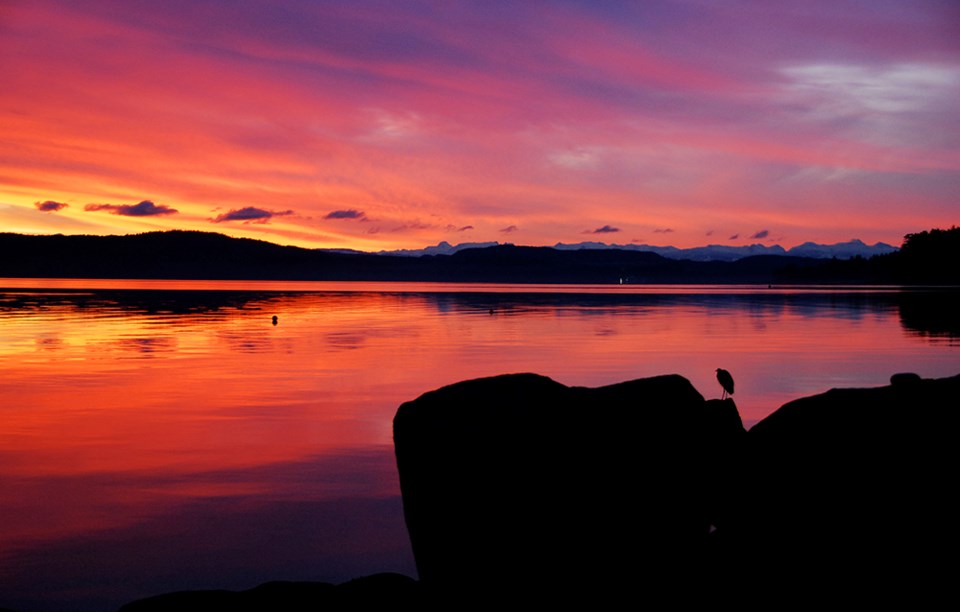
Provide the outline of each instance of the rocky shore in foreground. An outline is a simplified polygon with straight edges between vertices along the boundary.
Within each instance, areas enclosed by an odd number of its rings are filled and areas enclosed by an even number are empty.
[[[515,374],[462,382],[432,391],[400,406],[394,421],[394,437],[406,519],[420,580],[392,574],[371,576],[337,586],[312,583],[271,583],[245,592],[199,591],[163,595],[127,604],[125,611],[208,609],[212,607],[283,610],[364,608],[373,605],[414,604],[434,608],[514,601],[539,604],[630,605],[736,604],[770,608],[828,602],[851,605],[910,603],[911,607],[953,601],[956,500],[960,375],[939,380],[898,373],[887,387],[835,390],[789,402],[747,432],[732,399],[706,400],[683,376],[666,375],[597,388],[568,387],[536,374]]]

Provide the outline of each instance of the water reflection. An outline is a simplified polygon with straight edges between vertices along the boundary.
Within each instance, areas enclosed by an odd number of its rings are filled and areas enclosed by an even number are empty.
[[[929,294],[921,293],[904,295],[899,303],[900,320],[905,329],[920,336],[934,341],[943,340],[955,345],[957,340],[960,336],[960,316],[956,313],[960,312],[960,292],[938,292]]]
[[[718,366],[730,370],[737,380],[737,402],[748,426],[788,400],[836,386],[880,386],[896,371],[915,371],[928,378],[960,373],[955,294],[887,291],[717,291],[699,294],[687,288],[662,288],[653,293],[543,293],[541,288],[453,291],[419,292],[408,286],[301,291],[229,284],[226,291],[192,285],[186,290],[19,289],[0,294],[0,419],[0,582],[4,587],[0,606],[62,609],[53,600],[71,601],[71,609],[109,609],[126,600],[162,591],[186,588],[245,588],[270,579],[342,580],[379,571],[415,572],[403,529],[391,444],[391,420],[398,405],[430,389],[463,379],[517,371],[540,372],[566,384],[594,386],[672,372],[683,374],[708,398],[721,395],[713,374]]]

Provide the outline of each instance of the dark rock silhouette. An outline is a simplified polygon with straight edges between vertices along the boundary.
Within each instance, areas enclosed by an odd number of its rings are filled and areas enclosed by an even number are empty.
[[[724,480],[732,474],[726,459],[745,432],[732,400],[706,402],[687,380],[674,374],[591,389],[569,387],[535,374],[516,374],[463,382],[433,391],[401,406],[394,421],[394,435],[405,513],[420,578],[425,586],[446,596],[481,592],[490,597],[523,594],[555,598],[643,587],[664,592],[701,574],[712,522],[719,513]]]
[[[789,402],[750,429],[743,452],[749,476],[731,499],[734,503],[717,528],[732,546],[724,551],[740,570],[752,573],[758,585],[770,592],[798,593],[813,600],[825,594],[842,594],[860,603],[900,597],[916,605],[925,598],[944,593],[953,582],[952,562],[943,564],[943,556],[956,552],[958,507],[955,490],[960,462],[957,440],[960,390],[960,376],[931,380],[912,374],[895,374],[887,388],[839,389]]]
[[[922,378],[918,375],[914,373],[896,373],[891,376],[890,380],[890,384],[896,386],[916,385],[922,381]]]
[[[673,601],[702,603],[721,601],[780,606],[792,601],[814,603],[828,598],[852,602],[917,601],[944,593],[953,580],[941,556],[955,550],[954,524],[958,508],[953,492],[958,462],[956,437],[960,377],[930,380],[903,373],[892,376],[890,386],[870,389],[838,389],[788,403],[745,433],[732,399],[706,401],[680,376],[663,376],[595,389],[571,388],[530,373],[469,381],[435,390],[401,406],[395,420],[395,441],[407,522],[423,587],[446,598],[469,592],[562,600],[574,596],[671,595]]]

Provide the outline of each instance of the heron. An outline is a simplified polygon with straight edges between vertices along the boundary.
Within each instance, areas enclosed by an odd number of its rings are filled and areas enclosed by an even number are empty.
[[[721,399],[725,399],[728,394],[732,396],[734,393],[734,381],[731,374],[726,369],[717,368],[716,373],[717,379],[723,389],[724,392]]]

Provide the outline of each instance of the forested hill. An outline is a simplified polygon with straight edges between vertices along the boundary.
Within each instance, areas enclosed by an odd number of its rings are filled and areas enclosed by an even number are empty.
[[[285,280],[336,280],[548,283],[777,283],[803,282],[936,283],[960,283],[955,262],[960,261],[960,228],[910,234],[900,252],[865,259],[829,260],[774,255],[750,257],[731,262],[702,262],[668,259],[653,253],[610,249],[567,251],[552,248],[505,245],[463,250],[449,255],[410,257],[306,249],[204,232],[173,231],[121,236],[32,236],[8,233],[0,234],[0,277]]]

